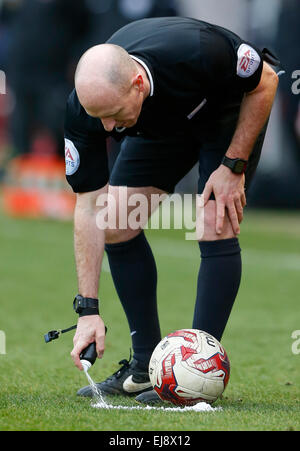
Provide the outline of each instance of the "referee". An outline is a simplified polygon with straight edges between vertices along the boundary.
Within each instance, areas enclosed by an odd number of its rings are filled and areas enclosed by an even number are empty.
[[[77,195],[74,222],[75,254],[79,294],[75,301],[79,318],[71,355],[77,368],[82,369],[79,357],[81,351],[90,343],[95,341],[99,358],[103,357],[105,336],[104,325],[98,310],[98,286],[104,248],[107,254],[114,283],[128,321],[132,337],[133,359],[120,361],[121,369],[97,385],[104,394],[138,395],[139,402],[154,403],[158,397],[151,389],[147,368],[152,351],[161,338],[156,299],[157,271],[151,248],[142,229],[108,227],[105,231],[97,229],[96,218],[102,208],[95,204],[99,194],[110,193],[108,208],[115,206],[117,213],[126,207],[119,203],[120,188],[126,186],[128,197],[133,194],[143,194],[150,200],[152,194],[172,193],[176,184],[198,161],[199,167],[198,193],[204,195],[204,232],[199,244],[201,257],[193,322],[191,327],[207,331],[220,341],[238,291],[241,277],[241,256],[238,238],[248,189],[259,161],[267,125],[278,83],[278,76],[266,61],[268,55],[224,28],[191,18],[169,17],[145,19],[133,22],[117,31],[106,43],[92,47],[80,58],[75,75],[75,87],[68,100],[65,125],[66,159],[67,180]],[[122,141],[121,151],[109,175],[105,139],[110,136]],[[77,394],[84,396],[92,396],[90,388],[85,386]]]

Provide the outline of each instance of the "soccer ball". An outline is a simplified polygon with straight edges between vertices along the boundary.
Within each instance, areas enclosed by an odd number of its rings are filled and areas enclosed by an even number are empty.
[[[169,401],[176,405],[193,405],[199,402],[213,403],[223,392],[228,382],[230,374],[230,363],[226,352],[221,344],[211,335],[203,331],[194,329],[182,329],[169,334],[156,346],[151,357],[149,365],[149,376],[154,389],[162,400]]]

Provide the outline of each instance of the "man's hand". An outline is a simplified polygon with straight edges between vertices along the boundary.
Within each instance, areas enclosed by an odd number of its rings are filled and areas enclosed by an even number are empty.
[[[245,94],[241,105],[239,117],[236,129],[230,145],[227,150],[226,156],[230,158],[239,158],[247,161],[259,134],[268,119],[275,96],[278,83],[278,77],[274,71],[268,64],[264,62],[261,78],[257,87],[252,91]],[[216,233],[220,235],[223,229],[225,214],[225,209],[227,209],[228,216],[235,234],[240,234],[240,229],[239,225],[243,218],[243,209],[246,204],[246,199],[244,189],[245,179],[244,174],[241,175],[235,174],[228,168],[221,164],[218,169],[212,173],[206,184],[204,191],[204,206],[208,201],[211,193],[214,193],[216,201]]]
[[[83,368],[79,357],[81,352],[91,343],[95,342],[98,358],[102,357],[104,352],[105,334],[105,327],[104,323],[99,315],[92,315],[88,316],[79,317],[78,321],[76,333],[73,340],[74,347],[71,353],[71,356],[75,364],[79,370],[83,370]]]
[[[245,182],[245,178],[244,174],[235,174],[228,168],[221,164],[218,169],[213,172],[207,182],[203,193],[205,206],[208,201],[211,193],[214,193],[216,204],[216,233],[220,235],[223,229],[225,214],[225,209],[227,209],[228,214],[234,233],[239,235],[240,231],[239,223],[240,224],[243,218],[243,209],[246,204],[246,198],[244,188]]]

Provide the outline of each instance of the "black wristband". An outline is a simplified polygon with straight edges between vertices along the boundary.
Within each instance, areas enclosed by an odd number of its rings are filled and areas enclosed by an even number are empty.
[[[79,314],[79,317],[99,314],[99,303],[98,299],[84,297],[79,294],[77,294],[73,302],[73,307],[75,311],[75,312]]]
[[[83,310],[79,313],[79,317],[94,315],[99,315],[99,310],[94,308],[88,309],[90,308],[85,308],[87,309],[81,309]]]
[[[238,158],[233,158],[235,159],[228,158],[225,154],[222,160],[221,163],[222,164],[231,169],[232,172],[236,174],[243,174],[246,170],[248,161]]]

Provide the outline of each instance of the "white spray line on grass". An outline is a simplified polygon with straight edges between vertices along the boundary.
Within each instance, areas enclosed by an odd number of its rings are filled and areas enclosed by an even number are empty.
[[[146,407],[138,406],[124,406],[118,405],[116,406],[99,402],[92,404],[92,407],[105,410],[115,409],[116,410],[127,410],[158,411],[181,412],[181,413],[192,412],[211,412],[222,411],[222,407],[214,407],[204,402],[200,402],[193,406],[187,406],[182,408],[180,407],[164,407],[144,406]]]
[[[209,404],[205,402],[200,402],[193,406],[187,406],[183,408],[179,407],[167,407],[139,406],[126,406],[116,405],[107,404],[96,384],[88,373],[88,367],[84,364],[84,371],[91,387],[93,395],[93,401],[91,405],[92,407],[100,409],[108,410],[112,409],[117,410],[147,410],[145,411],[153,410],[179,412],[196,411],[194,412],[214,411],[218,411],[223,409],[220,407],[214,408]]]

